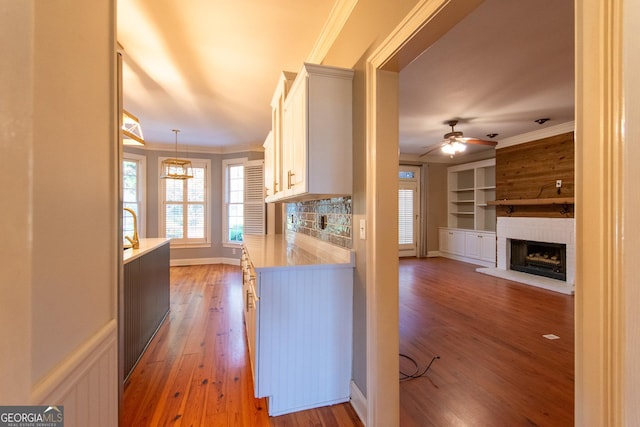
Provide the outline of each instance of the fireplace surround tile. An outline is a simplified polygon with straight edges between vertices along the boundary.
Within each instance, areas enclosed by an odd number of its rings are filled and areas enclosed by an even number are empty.
[[[551,289],[564,293],[573,293],[575,285],[576,257],[575,232],[575,218],[544,218],[522,217],[498,217],[496,233],[497,239],[497,269],[479,269],[478,271],[489,274],[493,272],[500,277],[505,277],[508,272],[508,279],[549,289],[549,284],[556,282],[557,289]],[[558,243],[566,245],[566,281],[543,278],[533,275],[524,273],[512,274],[509,268],[510,260],[510,239],[526,240],[539,242]]]

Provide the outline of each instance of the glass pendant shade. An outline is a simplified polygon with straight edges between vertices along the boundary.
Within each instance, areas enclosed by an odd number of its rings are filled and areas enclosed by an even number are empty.
[[[191,161],[177,158],[177,135],[179,131],[178,129],[171,129],[175,134],[175,145],[176,157],[163,160],[161,163],[160,178],[163,179],[188,179],[193,178],[193,169]]]
[[[122,141],[124,146],[125,145],[144,146],[145,143],[141,127],[138,118],[133,115],[125,110],[123,110],[122,125]]]

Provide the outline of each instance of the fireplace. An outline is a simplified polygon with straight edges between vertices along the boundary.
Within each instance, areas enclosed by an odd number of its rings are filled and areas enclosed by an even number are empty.
[[[566,281],[566,244],[562,244],[513,239],[509,239],[511,252],[510,261],[510,269],[513,270],[555,279]]]
[[[479,272],[566,294],[573,294],[575,285],[576,257],[575,228],[575,218],[500,217],[498,216],[496,233],[497,241],[496,267],[484,268],[477,269]],[[542,249],[530,250],[524,250],[525,256],[531,251],[533,255],[526,267],[531,269],[524,271],[519,271],[512,267],[512,256],[518,256],[518,249],[513,250],[510,243],[515,240],[528,242],[534,245],[542,245],[553,250],[564,247],[564,254],[547,254],[553,265],[557,263],[551,257],[555,257],[564,265],[563,272],[564,277],[556,276],[555,265],[550,268],[542,263],[547,259]],[[539,275],[541,268],[545,268],[547,275]],[[515,264],[525,264],[516,260]],[[535,266],[535,271],[530,270]]]

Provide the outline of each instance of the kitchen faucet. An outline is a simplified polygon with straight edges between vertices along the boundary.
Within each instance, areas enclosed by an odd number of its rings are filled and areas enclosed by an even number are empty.
[[[125,207],[123,209],[131,213],[133,217],[133,237],[125,236],[125,240],[126,239],[130,242],[133,249],[138,249],[139,247],[139,241],[137,229],[137,217],[135,213],[132,209]]]

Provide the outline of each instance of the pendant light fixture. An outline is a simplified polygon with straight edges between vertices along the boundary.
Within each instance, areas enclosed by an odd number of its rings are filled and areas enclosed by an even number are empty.
[[[177,154],[178,134],[181,131],[178,129],[171,129],[175,134],[175,151],[176,155],[175,158],[164,159],[161,164],[161,171],[160,178],[165,179],[186,179],[193,178],[193,170],[191,161],[178,158]]]
[[[123,145],[144,146],[145,143],[140,124],[138,118],[127,111],[123,109],[122,126],[122,141]]]

